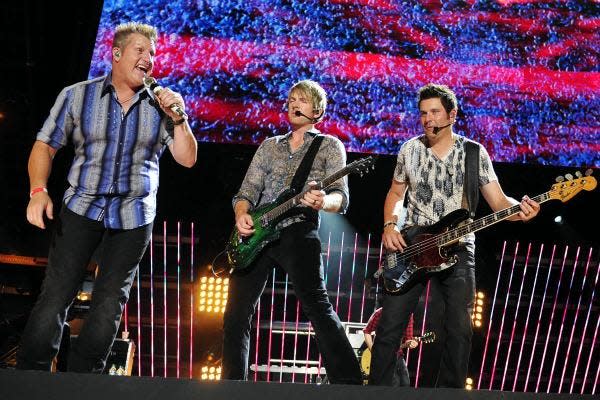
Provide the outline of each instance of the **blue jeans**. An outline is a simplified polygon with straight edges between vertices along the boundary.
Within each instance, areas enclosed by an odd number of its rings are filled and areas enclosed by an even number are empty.
[[[321,245],[315,224],[308,222],[300,222],[283,229],[280,240],[266,247],[253,264],[244,270],[236,271],[230,276],[228,300],[224,317],[224,336],[222,364],[222,379],[241,380],[247,379],[251,324],[258,300],[265,287],[270,272],[275,265],[280,265],[288,274],[304,312],[314,328],[317,342],[330,383],[362,384],[362,377],[359,364],[342,325],[329,300],[324,282],[324,273],[321,258]]]
[[[475,268],[474,245],[470,244],[466,247],[458,251],[459,260],[454,266],[431,276],[432,285],[440,292],[445,308],[443,324],[446,338],[443,347],[436,386],[445,387],[464,388],[465,383],[468,372],[468,363],[471,346],[472,331],[471,318],[475,294]],[[409,317],[414,310],[427,282],[423,281],[410,288],[406,293],[400,295],[386,294],[383,304],[383,310],[377,327],[372,356],[369,384],[374,385],[392,385],[396,359],[396,353],[401,339],[408,323]]]
[[[59,350],[63,328],[68,311],[84,280],[88,264],[96,249],[100,247],[99,272],[95,280],[90,307],[77,341],[70,348],[68,360],[68,371],[102,373],[109,352],[119,327],[121,316],[140,261],[148,245],[152,231],[152,224],[129,230],[106,229],[102,222],[94,221],[76,214],[63,206],[57,219],[49,253],[49,261],[41,291],[25,328],[17,356],[17,369],[50,370],[53,359]]]

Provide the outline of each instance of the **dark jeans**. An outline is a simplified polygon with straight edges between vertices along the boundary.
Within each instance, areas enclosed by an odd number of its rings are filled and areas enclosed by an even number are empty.
[[[396,363],[392,380],[392,386],[397,387],[406,387],[410,386],[410,382],[408,369],[403,355],[397,355]]]
[[[302,221],[284,229],[279,240],[265,249],[254,263],[244,270],[234,271],[230,278],[228,300],[224,317],[224,336],[222,366],[222,378],[233,380],[247,380],[251,324],[257,302],[264,289],[269,273],[275,265],[280,265],[288,274],[304,312],[314,328],[319,349],[331,383],[362,384],[362,378],[358,361],[345,333],[342,325],[329,300],[324,282],[324,274],[321,259],[321,245],[315,224]]]
[[[149,242],[153,224],[130,230],[105,229],[102,222],[94,221],[73,213],[64,204],[56,222],[56,226],[49,252],[49,262],[40,294],[30,316],[23,335],[17,357],[17,368],[24,369],[50,370],[52,361],[59,350],[62,332],[68,310],[80,288],[93,252],[100,246],[101,251],[99,272],[95,280],[90,307],[83,326],[77,340],[70,349],[68,359],[68,371],[102,373],[109,352],[119,327],[122,312],[127,300],[140,261]]]
[[[432,283],[438,287],[445,306],[444,323],[444,329],[446,337],[442,352],[440,367],[436,387],[447,387],[464,388],[468,370],[468,362],[471,345],[472,332],[471,319],[475,294],[475,273],[474,246],[470,245],[457,253],[459,260],[453,267],[431,276]],[[383,304],[383,311],[376,332],[376,337],[374,342],[369,384],[376,385],[392,385],[394,368],[396,361],[396,352],[410,316],[416,306],[420,296],[426,285],[426,280],[416,285],[402,295],[386,294]]]

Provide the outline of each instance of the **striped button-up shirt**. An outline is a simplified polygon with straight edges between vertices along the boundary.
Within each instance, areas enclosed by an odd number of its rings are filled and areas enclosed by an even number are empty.
[[[126,115],[119,104],[110,75],[75,84],[62,90],[41,130],[36,138],[57,150],[72,141],[75,155],[68,177],[69,186],[62,200],[71,211],[96,221],[103,221],[105,227],[113,229],[133,229],[152,222],[156,212],[156,196],[159,180],[159,158],[173,139],[173,127],[150,94],[142,88],[134,96]]]

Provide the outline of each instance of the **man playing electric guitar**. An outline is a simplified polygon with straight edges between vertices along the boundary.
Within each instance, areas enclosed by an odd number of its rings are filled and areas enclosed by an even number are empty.
[[[222,364],[222,375],[224,379],[243,380],[247,378],[251,323],[257,302],[265,286],[269,273],[275,264],[281,266],[288,274],[305,313],[315,330],[318,345],[330,383],[361,384],[362,378],[359,365],[339,319],[328,298],[325,285],[321,257],[321,243],[318,235],[319,211],[344,212],[348,205],[349,196],[347,182],[344,177],[323,190],[308,190],[302,198],[300,207],[295,207],[278,222],[279,238],[265,247],[246,269],[234,269],[230,277],[228,300],[224,317],[224,338]],[[266,139],[257,150],[239,191],[233,199],[236,227],[242,239],[251,237],[257,228],[250,213],[256,208],[274,201],[287,189],[294,188],[298,194],[307,184],[312,185],[344,167],[346,162],[344,145],[334,136],[320,134],[314,127],[323,117],[326,106],[326,92],[316,82],[305,80],[294,85],[289,92],[287,103],[287,114],[292,130],[289,134]],[[312,157],[311,163],[301,161],[306,157]]]
[[[481,145],[475,144],[477,149],[474,159],[478,161],[469,176],[467,166],[467,147],[473,147],[468,139],[453,132],[452,126],[456,119],[458,108],[455,94],[447,86],[430,84],[420,88],[418,95],[418,105],[423,134],[405,142],[399,152],[393,180],[384,204],[383,244],[388,251],[401,252],[411,239],[402,235],[398,229],[393,212],[397,202],[403,202],[407,193],[407,214],[406,221],[407,225],[426,226],[434,224],[451,212],[463,208],[463,198],[469,199],[469,190],[464,190],[465,184],[476,170],[471,190],[479,190],[491,208],[496,211],[519,204],[521,212],[508,219],[526,221],[536,216],[540,208],[538,203],[524,196],[520,202],[505,195],[499,183],[487,151]],[[456,247],[454,255],[456,263],[451,267],[432,275],[430,279],[436,279],[445,305],[444,322],[446,339],[443,345],[442,358],[436,386],[463,388],[466,380],[472,333],[471,316],[475,292],[475,280],[474,233],[463,237],[463,243]],[[426,277],[401,293],[387,293],[374,345],[369,383],[375,385],[392,385],[393,363],[397,362],[394,354],[412,313],[427,282]]]

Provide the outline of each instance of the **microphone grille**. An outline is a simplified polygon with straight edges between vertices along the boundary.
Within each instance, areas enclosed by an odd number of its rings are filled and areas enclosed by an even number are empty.
[[[151,88],[152,85],[156,85],[156,79],[150,76],[145,76],[143,79],[143,85],[148,88]]]

